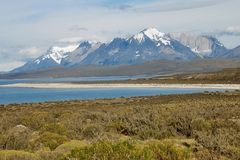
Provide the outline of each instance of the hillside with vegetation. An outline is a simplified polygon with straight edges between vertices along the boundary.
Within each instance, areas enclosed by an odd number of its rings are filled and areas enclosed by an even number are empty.
[[[173,75],[165,76],[157,76],[150,78],[131,79],[127,80],[123,80],[105,81],[97,81],[77,82],[73,82],[76,83],[91,84],[99,83],[103,84],[108,83],[106,84],[113,83],[120,83],[139,84],[240,84],[240,68],[232,68],[230,69],[225,69],[220,71],[210,72],[205,72],[197,73],[199,72],[194,73],[182,74]]]
[[[185,74],[173,76],[165,77],[156,77],[149,80],[151,80],[160,81],[158,82],[173,83],[211,83],[209,84],[213,83],[217,84],[218,83],[223,84],[221,83],[228,84],[239,84],[240,82],[240,68],[233,68],[231,69],[226,69],[219,71],[215,72],[199,73]]]
[[[0,160],[70,160],[68,159],[85,160],[91,159],[100,160],[120,160],[124,159],[147,160],[228,160],[240,160],[240,91],[233,92],[192,94],[180,95],[168,95],[144,97],[90,100],[24,104],[0,105]]]
[[[202,73],[219,71],[228,68],[239,68],[240,64],[240,59],[210,59],[206,60],[198,59],[200,60],[188,61],[150,61],[142,64],[130,65],[99,66],[100,65],[94,66],[83,66],[71,68],[56,67],[45,70],[42,70],[24,73],[10,73],[0,74],[0,79],[17,79],[40,78],[47,78],[51,77],[51,78],[74,77],[91,77],[114,76],[129,76],[144,75],[148,76],[159,75],[172,75],[186,73],[184,74],[195,73]]]

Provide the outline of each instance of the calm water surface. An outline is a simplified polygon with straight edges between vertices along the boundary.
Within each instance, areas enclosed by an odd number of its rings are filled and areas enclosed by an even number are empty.
[[[61,78],[51,78],[33,79],[14,79],[10,80],[6,79],[0,79],[0,85],[8,84],[21,83],[48,83],[65,82],[71,82],[88,81],[101,81],[116,80],[120,80],[135,79],[144,78],[148,77],[144,75],[139,75],[137,76],[114,76],[96,77],[79,77]]]
[[[165,89],[157,88],[114,88],[108,89],[110,88],[84,89],[43,89],[23,88],[0,88],[0,104],[21,103],[39,102],[52,101],[56,101],[82,99],[88,99],[111,98],[124,97],[141,96],[162,95],[171,94],[175,94],[194,93],[208,91],[217,91],[218,90],[209,89]]]

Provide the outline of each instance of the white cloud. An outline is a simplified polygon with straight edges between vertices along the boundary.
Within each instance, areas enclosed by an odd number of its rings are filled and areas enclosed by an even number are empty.
[[[98,41],[104,42],[102,41],[104,40],[100,37],[95,35],[85,35],[87,36],[79,37],[73,37],[63,38],[56,41],[57,43],[56,45],[63,43],[64,44],[74,44],[79,43],[85,40]]]
[[[230,27],[226,27],[225,29],[220,30],[216,30],[209,33],[210,34],[217,36],[240,36],[240,26],[228,26]]]
[[[64,43],[78,43],[84,39],[81,37],[70,37],[68,38],[63,38],[58,40],[57,42]]]
[[[21,61],[13,61],[9,62],[1,62],[0,65],[0,71],[5,71],[3,72],[9,71],[23,65],[25,62]]]
[[[36,58],[38,56],[43,54],[43,50],[37,47],[29,47],[31,48],[26,48],[20,49],[18,53],[19,53],[20,56],[23,56],[24,60],[26,58]]]
[[[223,33],[226,34],[240,36],[240,26],[231,26],[227,28]]]
[[[88,31],[88,28],[79,26],[77,25],[75,25],[69,28],[69,30],[73,32],[79,32],[84,31]]]
[[[21,47],[13,48],[15,47],[10,47],[8,48],[0,48],[0,71],[9,71],[13,69],[22,65],[28,61],[33,59],[41,55],[45,52],[44,49],[36,47]]]

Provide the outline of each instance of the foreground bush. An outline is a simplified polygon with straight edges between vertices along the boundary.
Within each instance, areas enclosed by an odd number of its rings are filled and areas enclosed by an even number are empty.
[[[49,150],[53,150],[55,149],[62,144],[68,141],[68,139],[64,136],[54,133],[49,132],[45,132],[38,137],[40,138],[37,138],[34,142],[33,140],[33,144],[34,148],[38,148],[37,147],[41,148],[41,146],[43,147],[47,147],[51,149]]]
[[[0,160],[41,160],[40,157],[39,157],[36,155],[35,154],[22,151],[8,150],[3,150],[5,151],[0,151]]]
[[[62,159],[68,160],[66,159],[88,160],[92,159],[99,160],[135,160],[155,160],[153,159],[160,160],[188,160],[190,157],[190,152],[184,149],[175,147],[171,144],[166,144],[158,142],[149,142],[145,144],[140,144],[129,141],[117,142],[103,141],[101,141],[96,143],[91,146],[77,149],[75,149],[68,155],[64,158]]]

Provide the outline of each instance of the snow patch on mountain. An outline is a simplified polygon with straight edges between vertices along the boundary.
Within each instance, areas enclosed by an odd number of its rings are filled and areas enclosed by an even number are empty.
[[[76,45],[71,45],[64,47],[54,46],[49,49],[46,54],[40,57],[33,61],[35,62],[33,63],[40,64],[42,60],[43,61],[47,59],[51,59],[55,61],[57,64],[61,64],[62,60],[63,59],[69,56],[66,53],[74,52],[72,51],[76,50],[79,46],[79,44],[74,44]]]
[[[166,45],[170,45],[171,43],[170,38],[164,33],[160,32],[155,28],[150,28],[146,29],[139,33],[133,36],[132,38],[136,40],[140,43],[144,42],[146,37],[155,42],[159,42],[157,44],[157,46],[160,46],[162,44]]]
[[[139,41],[139,43],[143,42],[144,40],[144,34],[142,33],[141,33],[134,35],[133,38],[138,41]]]

